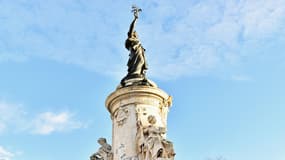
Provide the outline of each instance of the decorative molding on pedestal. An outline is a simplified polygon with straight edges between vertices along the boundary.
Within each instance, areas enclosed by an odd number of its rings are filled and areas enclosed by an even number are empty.
[[[172,103],[172,99],[167,93],[156,87],[155,87],[139,85],[137,86],[131,86],[117,89],[116,91],[112,93],[107,97],[106,102],[105,104],[109,112],[113,115],[118,108],[132,103],[139,104],[149,104],[149,105],[169,107]],[[154,99],[157,101],[150,101]]]

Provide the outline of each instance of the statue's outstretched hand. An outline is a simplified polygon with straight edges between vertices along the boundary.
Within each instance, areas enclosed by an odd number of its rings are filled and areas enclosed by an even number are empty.
[[[134,15],[135,19],[138,19],[138,13],[135,13]]]

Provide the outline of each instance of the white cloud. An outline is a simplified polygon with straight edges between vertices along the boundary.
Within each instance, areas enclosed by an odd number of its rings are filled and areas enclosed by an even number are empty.
[[[219,69],[230,68],[233,62],[229,57],[228,53],[235,53],[235,63],[242,63],[243,58],[242,54],[253,54],[249,52],[243,53],[240,48],[246,51],[248,46],[254,44],[257,50],[263,47],[260,43],[269,39],[273,41],[285,35],[284,31],[285,13],[285,0],[261,0],[257,1],[247,0],[236,1],[232,0],[225,1],[221,0],[214,1],[206,0],[194,2],[184,1],[168,1],[145,1],[138,5],[144,9],[138,24],[137,29],[143,45],[147,50],[146,54],[150,67],[149,73],[151,77],[163,79],[176,78],[184,75],[203,74]],[[130,1],[128,6],[124,0],[113,1],[107,0],[103,2],[93,1],[63,1],[51,0],[47,2],[39,1],[24,1],[20,3],[5,1],[0,1],[0,14],[7,18],[1,18],[0,35],[5,38],[0,43],[0,53],[6,53],[0,59],[11,60],[18,57],[39,57],[63,63],[77,65],[89,70],[104,74],[120,77],[125,73],[128,54],[124,47],[124,41],[132,16],[129,12]],[[10,53],[19,55],[14,57]]]
[[[14,154],[4,148],[5,147],[0,146],[0,160],[12,160],[12,159],[14,156]]]
[[[206,0],[193,3],[185,3],[182,7],[173,2],[161,1],[157,3],[156,7],[151,8],[145,13],[151,23],[140,22],[138,27],[143,35],[143,41],[147,49],[147,56],[151,65],[149,73],[154,77],[164,79],[180,77],[184,75],[200,75],[206,74],[220,70],[231,70],[232,67],[242,66],[245,59],[255,55],[253,52],[246,49],[254,44],[255,50],[259,50],[267,44],[263,41],[278,41],[278,37],[285,35],[281,28],[285,26],[285,1],[257,1],[260,3],[254,3],[246,0],[240,1],[214,1]],[[170,13],[166,14],[165,6],[172,6]],[[274,35],[273,39],[268,39],[270,35]],[[269,14],[269,12],[275,12],[275,14]],[[275,35],[276,31],[281,34]],[[218,71],[217,73],[226,73]],[[253,24],[248,22],[254,21]]]
[[[275,32],[276,30],[280,29],[281,25],[284,25],[283,20],[284,22],[285,10],[285,1],[283,0],[278,0],[270,1],[266,0],[254,1],[247,0],[249,1],[244,1],[243,5],[240,11],[241,13],[241,22],[244,27],[244,35],[245,37],[258,38],[261,36],[268,36],[271,32]]]
[[[76,121],[72,118],[74,118],[72,114],[68,112],[63,112],[56,114],[57,113],[48,112],[47,112],[39,114],[34,120],[33,123],[33,128],[34,128],[33,132],[37,134],[42,134],[44,135],[49,134],[53,132],[59,132],[71,130],[81,128],[84,126],[81,122]]]
[[[0,133],[6,131],[4,130],[8,130],[11,128],[16,128],[20,126],[25,123],[24,120],[25,114],[26,114],[21,104],[16,104],[5,102],[7,101],[0,100]]]
[[[36,134],[40,134],[45,135],[50,134],[56,132],[61,132],[68,131],[81,128],[86,127],[86,124],[76,119],[75,115],[73,113],[66,111],[55,113],[51,112],[47,112],[39,113],[36,115],[31,115],[24,111],[24,106],[20,104],[16,104],[5,102],[7,101],[0,100],[0,132],[10,131],[25,132]]]
[[[27,61],[28,58],[25,56],[21,54],[5,53],[0,53],[0,62],[5,62],[9,61],[22,62]]]
[[[246,75],[242,75],[241,74],[237,75],[233,75],[232,77],[232,80],[237,81],[251,81],[252,79],[252,78]]]

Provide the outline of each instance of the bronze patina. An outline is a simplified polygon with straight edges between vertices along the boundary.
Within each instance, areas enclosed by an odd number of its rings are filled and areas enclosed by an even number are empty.
[[[139,17],[139,14],[142,10],[136,6],[132,6],[132,10],[134,17],[133,21],[131,22],[130,27],[128,33],[128,38],[126,39],[125,44],[126,49],[130,52],[129,55],[129,59],[127,64],[128,68],[128,73],[121,81],[122,88],[126,85],[127,81],[132,81],[133,86],[134,85],[150,85],[146,77],[146,70],[148,69],[145,54],[145,50],[142,45],[140,41],[137,33],[135,30],[135,26],[137,21]]]

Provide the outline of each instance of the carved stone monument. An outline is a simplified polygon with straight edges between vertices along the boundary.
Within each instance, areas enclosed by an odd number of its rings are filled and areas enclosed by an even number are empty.
[[[108,96],[105,103],[106,106],[111,115],[112,121],[112,152],[110,152],[110,146],[106,146],[106,142],[102,144],[98,141],[102,146],[97,153],[91,156],[91,160],[96,160],[96,154],[99,160],[109,160],[110,156],[114,160],[173,160],[175,155],[172,142],[166,139],[167,125],[167,117],[169,109],[172,103],[172,98],[165,92],[157,87],[155,83],[146,78],[147,65],[145,55],[145,50],[142,46],[138,38],[136,31],[134,31],[136,21],[138,20],[140,9],[134,6],[133,7],[134,19],[131,24],[125,46],[129,51],[129,60],[127,64],[128,68],[128,74],[122,79],[120,84],[115,91]]]
[[[100,138],[99,137],[98,142],[101,146],[97,152],[93,154],[90,158],[90,160],[112,160],[113,158],[112,149],[111,145],[107,144],[107,142],[105,138]]]

